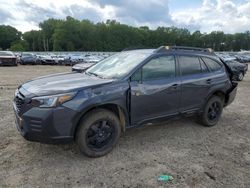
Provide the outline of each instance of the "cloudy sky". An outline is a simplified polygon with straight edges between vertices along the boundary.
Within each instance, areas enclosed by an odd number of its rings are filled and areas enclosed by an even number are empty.
[[[146,25],[153,29],[159,26],[168,26],[185,27],[192,31],[199,30],[203,32],[209,32],[215,30],[220,30],[228,33],[243,32],[250,29],[250,0],[0,0],[0,24],[10,25],[15,27],[19,30],[24,32],[33,29],[39,29],[38,24],[42,21],[49,18],[59,18],[63,19],[68,15],[78,19],[88,19],[94,22],[104,21],[108,19],[115,19],[120,22],[135,26],[139,26]]]

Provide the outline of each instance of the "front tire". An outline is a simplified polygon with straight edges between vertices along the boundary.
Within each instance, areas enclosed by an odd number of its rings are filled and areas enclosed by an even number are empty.
[[[110,152],[117,143],[119,139],[121,133],[121,129],[120,122],[118,118],[115,114],[110,111],[103,109],[98,109],[92,111],[86,115],[84,119],[81,121],[80,126],[77,131],[76,137],[76,141],[78,145],[81,152],[90,157],[99,157],[105,155]]]
[[[212,96],[207,102],[205,106],[204,110],[200,118],[202,126],[203,125],[209,127],[213,126],[217,124],[221,116],[223,109],[223,102],[221,98],[217,96]]]

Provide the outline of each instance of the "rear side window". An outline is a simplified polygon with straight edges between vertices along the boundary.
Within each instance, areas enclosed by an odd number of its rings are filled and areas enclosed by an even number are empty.
[[[155,58],[151,60],[145,65],[143,66],[142,71],[142,80],[146,81],[149,80],[156,80],[161,79],[174,78],[175,76],[175,60],[174,56],[163,56],[161,57]]]
[[[209,72],[208,67],[205,65],[204,60],[203,62],[200,58],[200,63],[202,72],[204,73]]]
[[[213,60],[209,58],[202,57],[203,62],[204,61],[211,71],[216,71],[220,69],[221,69],[222,66],[220,64]]]
[[[201,73],[202,72],[200,62],[198,57],[182,56],[180,56],[179,59],[180,67],[182,76],[197,74]]]

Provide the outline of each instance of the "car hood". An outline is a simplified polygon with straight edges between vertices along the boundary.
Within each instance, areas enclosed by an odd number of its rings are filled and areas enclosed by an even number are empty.
[[[77,68],[82,69],[80,68],[84,69],[88,68],[96,64],[94,63],[79,63],[75,65],[74,64],[73,68]]]
[[[12,59],[10,58],[15,59],[17,58],[14,56],[0,56],[1,59]]]
[[[23,88],[30,93],[31,93],[37,96],[50,95],[59,94],[89,87],[91,87],[103,84],[111,83],[114,80],[110,79],[102,79],[98,77],[92,76],[87,75],[83,73],[62,73],[60,74],[55,74],[37,78],[29,81],[22,85],[22,89]]]

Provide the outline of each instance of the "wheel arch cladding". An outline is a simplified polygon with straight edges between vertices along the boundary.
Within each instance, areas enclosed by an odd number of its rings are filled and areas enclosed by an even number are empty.
[[[226,98],[226,93],[224,91],[220,90],[213,90],[215,91],[211,91],[206,98],[206,100],[204,102],[203,107],[204,107],[209,99],[213,96],[217,96],[221,98],[224,104],[226,101],[225,102]]]
[[[126,125],[129,121],[128,117],[124,108],[117,104],[113,103],[105,103],[107,104],[94,105],[90,106],[85,112],[81,114],[81,116],[78,121],[74,129],[74,138],[75,138],[77,131],[78,128],[81,122],[87,114],[93,111],[94,110],[99,109],[103,109],[108,110],[112,112],[117,116],[120,121],[120,125],[123,132],[125,132],[126,128]]]
[[[221,98],[223,103],[225,102],[225,99],[226,93],[220,90],[216,91],[215,91],[212,96],[214,95],[220,97]]]

